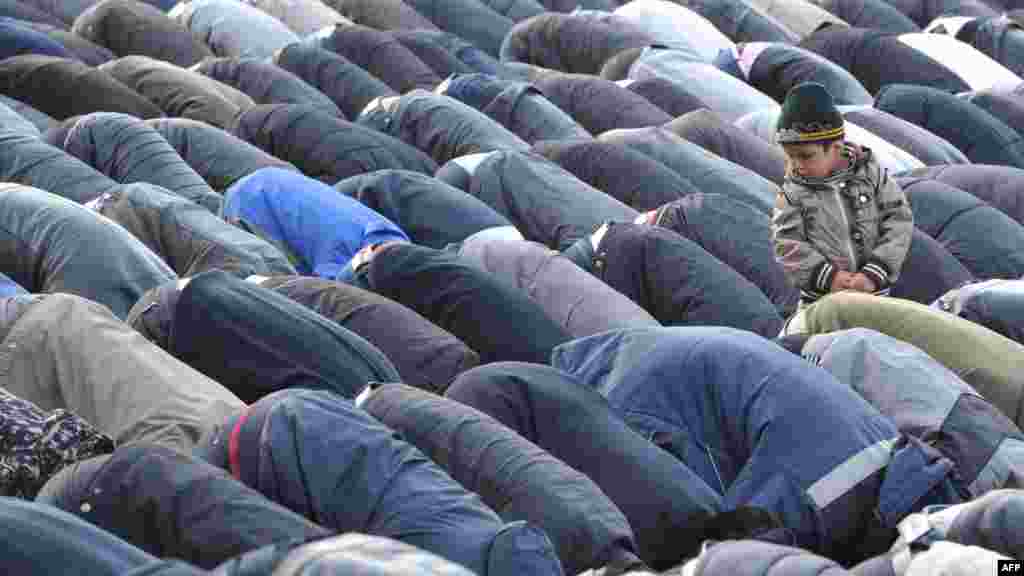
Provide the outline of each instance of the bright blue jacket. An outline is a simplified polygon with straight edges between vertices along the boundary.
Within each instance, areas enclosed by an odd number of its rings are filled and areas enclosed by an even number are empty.
[[[394,223],[356,200],[342,194],[325,184],[295,172],[269,166],[236,181],[225,193],[223,217],[287,249],[299,273],[333,279],[345,278],[347,262],[364,246],[391,240],[409,241],[409,236]]]

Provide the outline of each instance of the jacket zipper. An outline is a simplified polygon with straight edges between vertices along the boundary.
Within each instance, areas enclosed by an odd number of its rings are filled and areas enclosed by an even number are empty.
[[[838,206],[842,219],[845,233],[844,237],[847,250],[850,257],[850,266],[854,272],[859,268],[858,261],[851,237],[852,233],[849,222],[849,218],[846,212],[846,207],[844,203],[839,183],[832,187],[835,193]]]

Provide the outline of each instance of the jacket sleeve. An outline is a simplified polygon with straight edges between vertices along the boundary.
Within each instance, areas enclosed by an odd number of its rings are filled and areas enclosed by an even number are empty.
[[[772,218],[773,239],[776,258],[793,284],[800,289],[819,295],[828,293],[837,270],[829,260],[808,241],[805,224],[800,207],[792,203],[785,191],[780,191],[777,195]]]
[[[913,230],[913,215],[908,201],[902,188],[888,176],[887,171],[880,170],[880,184],[876,198],[879,214],[879,236],[871,255],[860,271],[872,278],[878,289],[885,289],[896,281],[909,249]]]

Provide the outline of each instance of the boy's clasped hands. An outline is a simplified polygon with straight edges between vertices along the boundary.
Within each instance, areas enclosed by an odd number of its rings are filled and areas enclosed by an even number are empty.
[[[830,291],[835,292],[846,290],[852,290],[862,292],[872,293],[876,291],[877,287],[873,280],[863,273],[853,273],[840,270],[835,275],[833,279]]]

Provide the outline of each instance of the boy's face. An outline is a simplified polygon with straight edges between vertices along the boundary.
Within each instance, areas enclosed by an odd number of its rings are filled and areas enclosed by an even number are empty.
[[[841,167],[842,158],[841,154],[842,146],[841,142],[835,141],[826,144],[818,143],[794,144],[784,144],[783,148],[791,167],[793,173],[805,178],[825,178]]]

